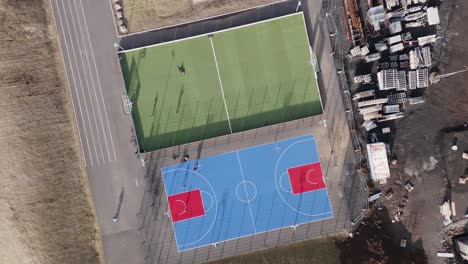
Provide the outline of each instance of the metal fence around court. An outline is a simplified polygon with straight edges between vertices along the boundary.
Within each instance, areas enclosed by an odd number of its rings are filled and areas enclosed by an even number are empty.
[[[341,9],[340,0],[325,0],[323,3],[324,8],[321,12],[325,19],[329,32],[330,41],[332,48],[332,54],[337,72],[338,76],[339,84],[342,94],[343,103],[345,107],[347,121],[350,131],[351,140],[354,151],[356,163],[355,173],[358,174],[359,184],[355,184],[348,190],[352,192],[362,191],[368,194],[367,181],[366,177],[362,175],[361,164],[363,160],[359,128],[356,124],[355,113],[353,109],[353,102],[351,98],[351,91],[349,86],[347,73],[350,71],[347,61],[347,54],[351,47],[343,22]],[[355,201],[355,195],[350,194],[351,201],[347,201],[349,206],[354,203],[360,204],[364,204],[364,208],[349,208],[351,217],[352,224],[356,226],[360,222],[367,212],[369,205],[367,201],[363,202]]]

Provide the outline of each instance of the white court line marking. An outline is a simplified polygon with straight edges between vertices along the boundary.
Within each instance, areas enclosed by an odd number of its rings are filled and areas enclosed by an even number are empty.
[[[138,180],[139,179],[135,178],[136,187],[138,188],[139,187]]]
[[[209,196],[211,201],[210,206],[208,209],[205,209],[205,213],[209,212],[213,206],[214,205],[214,201],[213,197],[210,193],[205,191],[201,191],[202,195],[204,193],[208,195]]]
[[[200,248],[206,247],[211,245],[218,244],[225,242],[236,240],[247,237],[250,237],[255,234],[250,234],[236,237],[228,239],[218,241],[214,243],[210,243],[186,249],[179,249],[184,246],[179,247],[179,245],[177,248],[178,252],[183,252]],[[316,219],[309,221],[303,222],[300,224],[295,224],[296,227],[303,224],[316,222],[323,221],[327,219],[330,219],[334,217],[333,212],[332,210],[325,214],[326,216],[320,219]],[[270,229],[266,231],[262,231],[257,233],[258,234],[266,233],[288,228],[290,228],[293,226],[282,226],[282,227]],[[304,140],[305,141],[310,140],[314,140],[313,136],[311,135],[307,135],[311,137],[310,139]],[[168,172],[172,172],[177,170],[178,169],[173,169],[168,171]],[[259,145],[258,146],[261,146],[270,144],[272,143],[268,143]],[[253,146],[248,148],[253,148],[258,147],[256,146]],[[327,189],[325,189],[327,192],[327,198],[328,196],[329,198]],[[161,172],[163,173],[163,169],[161,168]],[[302,136],[298,138],[301,138],[305,136]],[[226,154],[222,154],[220,155],[224,155]],[[331,203],[330,205],[330,209],[331,207]],[[233,152],[228,152],[231,153]],[[276,173],[275,176],[276,178]],[[164,177],[163,180],[164,182]]]
[[[164,174],[165,174],[177,171],[184,171],[184,172],[188,171],[194,173],[200,177],[201,179],[205,181],[211,190],[212,191],[215,204],[215,210],[213,220],[207,232],[197,240],[193,242],[187,243],[182,245],[178,245],[178,242],[177,244],[177,248],[178,252],[184,251],[185,250],[180,250],[180,248],[197,243],[207,236],[211,231],[213,228],[216,221],[217,214],[218,212],[218,208],[217,204],[218,204],[217,198],[213,188],[207,179],[201,174],[195,171],[181,168],[171,170],[164,172],[161,167],[160,171],[162,175],[163,185],[166,192],[166,199],[168,203],[168,190],[166,189],[166,185],[164,179]],[[174,234],[177,243],[177,241],[178,241],[176,235],[175,229],[173,220],[172,222],[171,220],[173,226]],[[172,176],[175,177],[175,175]]]
[[[94,97],[97,103],[98,117],[99,115],[100,122],[102,129],[102,133],[104,137],[105,144],[109,160],[111,162],[111,158],[108,143],[106,130],[105,129],[100,106],[99,102],[97,100],[98,96],[96,92],[96,87],[93,74],[91,68],[91,66],[88,53],[83,35],[81,35],[82,42],[86,56],[89,73],[91,78],[91,82],[93,87]],[[79,24],[84,24],[82,23],[86,18],[77,14],[79,13],[77,12],[76,12]],[[73,1],[74,3],[75,10],[79,10],[78,9],[76,5],[76,1]],[[80,18],[81,16],[83,19],[82,21]],[[92,49],[91,45],[89,48]],[[103,158],[104,160],[104,156],[103,154]],[[97,128],[97,123],[96,126]]]
[[[309,140],[314,140],[314,138],[312,134],[305,134],[307,135],[303,135],[296,138],[281,140],[282,141],[291,141],[294,139],[302,138],[306,138]],[[258,147],[270,145],[274,143],[275,144],[277,143],[275,142],[268,142],[270,143],[265,143],[253,146],[243,148],[242,151],[256,148]],[[174,171],[175,169],[170,170],[166,171],[163,169],[170,169],[176,166],[177,165],[170,165],[172,166],[167,166],[160,169],[161,173],[165,173],[169,171]],[[216,155],[217,157],[219,156],[220,157],[224,156],[237,152],[237,150],[233,150],[235,151],[231,151],[225,152],[221,154]]]
[[[236,190],[235,192],[238,200],[240,200],[242,202],[248,203],[252,201],[256,198],[257,194],[257,189],[255,185],[250,181],[242,181],[236,186]],[[240,185],[243,185],[245,187],[246,195],[246,199],[241,199],[238,193],[238,189]],[[249,198],[246,189],[246,185],[247,183],[252,184],[250,185],[254,187],[254,194],[252,198]]]
[[[250,202],[247,202],[249,208],[251,219],[253,226],[254,230],[254,234],[258,233],[256,231],[256,229],[255,224],[252,211],[250,204]],[[236,153],[239,164],[241,174],[242,178],[242,181],[246,182],[245,181],[244,175],[243,171],[242,166],[240,159],[239,154],[237,151]],[[245,184],[244,183],[244,187],[246,195],[247,197],[247,188]]]
[[[311,184],[315,185],[319,184],[316,182],[312,182],[309,178],[310,174],[308,174],[316,170],[312,169],[308,171],[306,175],[306,181]]]
[[[74,115],[76,127],[78,133],[78,137],[83,158],[85,167],[87,166],[86,158],[84,154],[83,144],[81,138],[81,133],[78,125],[78,121],[76,113],[76,106],[74,105],[73,98],[71,90],[71,85],[66,68],[62,45],[61,44],[60,38],[59,37],[57,42],[58,42],[60,50],[61,50],[61,56],[64,68],[65,75],[68,85],[67,84],[70,97]],[[56,26],[58,27],[57,19],[54,13],[54,8],[52,4],[52,0],[50,0],[50,4],[54,21]],[[68,55],[68,48],[65,44],[66,49]],[[61,31],[64,33],[63,29],[63,25]],[[56,3],[57,11],[58,13],[58,8]],[[57,34],[58,32],[58,28],[57,29]],[[62,24],[61,20],[60,23]],[[81,109],[80,112],[81,114]]]
[[[317,72],[314,71],[312,64],[312,70],[314,74],[315,78],[315,82],[316,88],[318,93],[321,106],[321,111],[323,115],[324,110],[320,88],[318,83],[318,79]],[[310,50],[310,59],[312,59],[312,55],[313,47],[310,45],[314,45],[314,43],[311,44],[309,34],[308,36],[307,27],[304,16],[303,14],[302,19],[304,26],[305,34],[307,37],[307,43],[306,43]],[[319,65],[320,68],[320,62],[317,58],[317,62]],[[303,13],[302,10],[301,13]]]
[[[292,210],[300,214],[313,217],[329,214],[331,213],[333,217],[333,211],[316,214],[309,214],[302,212],[298,210],[292,206],[285,200],[280,191],[278,185],[278,167],[281,160],[284,154],[294,145],[308,141],[313,141],[313,137],[312,139],[306,139],[298,141],[295,142],[290,145],[282,152],[277,161],[277,163],[275,169],[275,183],[278,194],[282,201]],[[331,205],[329,201],[328,191],[325,186],[325,188],[328,202],[331,209]],[[323,219],[318,219],[321,220]]]
[[[231,134],[233,133],[230,120],[229,114],[226,101],[223,87],[219,69],[218,66],[215,50],[213,42],[211,37],[209,37],[213,53],[215,63],[218,77],[221,91],[225,108],[226,114],[227,114],[228,122]]]
[[[226,17],[226,16],[238,13],[241,13],[245,11],[249,11],[254,9],[258,9],[264,7],[288,1],[289,0],[279,0],[277,1],[252,7],[246,8],[239,10],[225,13],[217,15],[206,17],[189,21],[167,26],[149,29],[131,33],[126,34],[123,36],[118,36],[120,37],[124,37],[133,35],[140,34],[147,32],[160,30],[170,28],[186,25],[206,20],[210,20],[214,18]]]
[[[292,195],[292,190],[290,191],[286,190],[282,184],[282,180],[284,177],[284,176],[288,174],[288,172],[284,172],[280,177],[279,185],[282,190],[287,193],[291,193]]]
[[[56,3],[57,11],[63,35],[64,40],[64,45],[66,49],[68,60],[69,58],[69,66],[73,82],[74,89],[76,93],[79,109],[79,111],[81,119],[83,126],[88,153],[91,166],[93,166],[93,158],[91,153],[89,141],[87,133],[85,121],[84,120],[80,97],[78,94],[78,89],[76,83],[76,77],[75,77],[72,65],[71,60],[70,52],[68,48],[65,32],[65,28],[64,28],[60,10],[58,3],[57,1]],[[65,70],[66,72],[66,64],[64,64]],[[71,85],[69,88],[71,93]],[[86,161],[86,156],[84,156],[84,157]],[[70,35],[69,31],[67,30],[69,34]],[[71,99],[73,100],[73,96]],[[78,125],[78,129],[79,131],[79,127]]]
[[[98,141],[101,154],[103,163],[105,163],[105,159],[101,140],[100,132],[98,128],[97,118],[96,117],[94,105],[93,98],[91,94],[87,71],[85,71],[85,65],[83,57],[87,58],[89,63],[89,59],[87,56],[86,48],[84,44],[84,40],[82,34],[78,32],[78,27],[76,27],[75,19],[74,18],[72,14],[77,13],[72,10],[71,4],[69,1],[69,10],[71,14],[70,18],[72,22],[73,27],[76,38],[78,40],[76,44],[80,51],[80,58],[82,66],[83,73],[85,78],[86,88],[91,105],[92,114],[94,118],[94,124],[95,124]],[[80,39],[79,35],[81,35],[81,38],[83,45],[82,47],[85,52],[85,56],[81,51],[82,50],[80,46],[79,39]],[[81,24],[79,20],[79,17],[77,15],[78,23],[79,24]],[[76,10],[76,5],[75,8]]]
[[[103,105],[105,116],[107,123],[107,127],[109,132],[111,144],[113,152],[114,160],[117,160],[113,140],[112,134],[109,123],[109,119],[108,117],[102,90],[102,87],[100,81],[99,75],[96,64],[94,52],[92,48],[92,44],[91,44],[89,32],[86,18],[84,14],[84,10],[83,8],[82,1],[80,1],[81,9],[82,16],[85,18],[84,21],[86,31],[89,45],[91,48],[91,53],[94,65],[94,67],[98,82],[98,86],[100,91],[100,97],[102,105]]]
[[[136,48],[119,51],[116,53],[124,53],[142,49],[165,45],[173,43],[205,36],[211,34],[215,34],[233,30],[237,29],[251,26],[268,22],[285,18],[296,15],[303,14],[302,10],[301,12],[294,13],[282,16],[264,20],[259,21],[234,27],[229,28],[221,30],[204,33],[197,35],[180,39],[154,44],[144,46]],[[121,37],[125,37],[129,35],[142,33],[141,32],[137,32],[135,33],[131,33]],[[208,20],[211,18],[204,18],[200,20]],[[178,25],[173,25],[169,27],[174,27]],[[154,30],[156,30],[163,29],[161,28],[157,29]]]
[[[97,163],[98,166],[99,164],[99,159],[96,146],[96,143],[92,129],[90,116],[89,113],[86,98],[84,91],[83,84],[81,78],[82,77],[78,74],[79,85],[83,99],[84,103],[84,107],[86,111],[87,118],[91,134],[91,137],[95,154]],[[62,2],[62,9],[64,13],[65,21],[65,22],[67,26],[67,30],[70,38],[71,46],[72,51],[74,59],[76,71],[78,72],[79,70],[76,53],[75,50],[75,46],[73,40],[71,36],[71,28],[68,22],[65,9],[64,2]]]
[[[177,245],[177,249],[179,253],[187,251],[205,247],[215,244],[219,244],[225,242],[236,240],[254,235],[253,233],[245,235],[218,241],[215,243],[209,243],[198,246],[185,249],[181,249],[186,245],[180,245],[182,246]],[[304,222],[301,224],[317,222],[327,220],[325,219],[330,219],[334,217],[332,210],[327,213],[324,213],[330,215],[323,218]],[[258,234],[266,233],[275,231],[288,228],[291,228],[291,226],[282,226],[282,227],[270,229],[266,231],[262,231],[257,233]],[[309,134],[308,135],[297,137],[302,138],[307,137],[308,139],[303,140],[299,140],[295,142],[291,143],[292,144],[296,143],[299,141],[306,141],[310,140],[314,141],[313,135]],[[160,168],[160,172],[163,174],[173,172],[178,170],[182,170],[187,171],[186,169],[171,169],[166,171],[162,170],[165,168]],[[245,148],[248,149],[255,148],[261,146],[272,144],[273,143],[267,143]],[[235,152],[236,151],[233,151],[226,153],[218,155],[221,156]],[[165,190],[167,194],[166,185],[164,182],[164,175],[163,178],[162,176]],[[328,193],[326,187],[325,189],[329,198]],[[290,139],[283,141],[292,141]],[[171,168],[174,166],[168,166]],[[300,224],[296,224],[298,227]],[[203,178],[205,177],[199,175]],[[211,186],[210,184],[210,188],[212,188]],[[174,234],[176,236],[175,231]],[[276,173],[275,178],[276,180]],[[331,209],[331,203],[330,207]],[[177,236],[176,239],[177,242]],[[305,165],[307,164],[302,164]],[[173,228],[174,230],[174,225]]]
[[[187,206],[185,202],[181,200],[175,200],[175,202],[179,202],[183,204],[184,208],[182,212],[177,215],[179,216],[186,213],[187,209]]]

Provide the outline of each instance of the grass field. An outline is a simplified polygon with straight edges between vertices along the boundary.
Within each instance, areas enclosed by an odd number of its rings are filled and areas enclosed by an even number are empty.
[[[149,151],[278,123],[323,113],[316,80],[310,61],[310,52],[302,13],[288,16],[240,28],[215,33],[210,37],[205,35],[179,41],[129,51],[122,53],[121,65],[130,99],[136,103],[132,111],[141,149],[145,151]],[[179,73],[178,66],[185,67],[185,73]]]

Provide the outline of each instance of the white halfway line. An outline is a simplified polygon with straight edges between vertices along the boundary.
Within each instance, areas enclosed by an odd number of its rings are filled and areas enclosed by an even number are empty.
[[[224,92],[221,78],[220,73],[218,66],[215,50],[212,39],[212,37],[209,37],[213,53],[214,59],[218,77],[222,95],[226,112],[227,115],[230,132],[231,134],[233,133],[232,129],[229,115],[227,107],[227,103],[226,101]]]

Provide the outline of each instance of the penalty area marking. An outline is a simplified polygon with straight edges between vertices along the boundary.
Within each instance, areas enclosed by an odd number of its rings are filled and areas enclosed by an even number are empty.
[[[280,198],[285,204],[288,207],[292,210],[302,215],[313,217],[317,217],[318,216],[331,214],[333,216],[333,211],[315,214],[309,214],[301,211],[289,204],[285,199],[281,193],[279,189],[280,189],[278,182],[278,176],[281,177],[281,175],[278,175],[278,168],[282,159],[284,155],[289,149],[295,145],[309,141],[313,141],[313,139],[303,139],[305,140],[300,140],[290,144],[281,154],[278,159],[275,168],[275,182],[276,188]],[[326,191],[328,199],[328,190],[327,193]],[[324,219],[319,219],[322,220]]]
[[[165,172],[161,170],[162,174],[166,174],[177,172],[175,171],[191,172],[197,175],[208,185],[210,189],[213,194],[214,204],[215,210],[214,215],[216,216],[218,211],[217,202],[217,198],[214,189],[208,180],[201,174],[195,171],[192,171],[187,169],[177,168],[179,169],[170,170]],[[200,237],[197,240],[180,245],[177,244],[177,248],[178,252],[184,251],[183,250],[179,250],[187,246],[192,245],[197,243],[206,237],[213,228],[216,221],[216,218],[214,217],[207,231]],[[164,187],[166,188],[166,185],[163,176]],[[174,228],[174,222],[172,222],[173,226],[173,230]],[[177,238],[176,236],[176,240],[177,242]],[[167,193],[167,188],[166,191]]]

